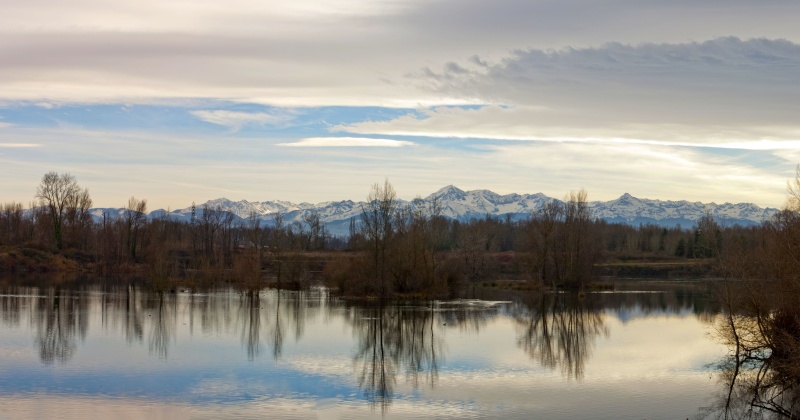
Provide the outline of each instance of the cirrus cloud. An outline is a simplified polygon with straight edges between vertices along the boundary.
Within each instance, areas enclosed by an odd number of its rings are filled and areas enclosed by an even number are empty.
[[[346,137],[313,137],[302,139],[296,142],[286,143],[279,143],[278,146],[291,147],[399,147],[414,146],[413,142],[397,140],[376,138]]]
[[[32,148],[41,147],[41,144],[25,143],[0,143],[0,148]]]
[[[192,115],[206,122],[217,125],[228,127],[234,130],[238,130],[247,125],[265,126],[268,125],[285,125],[294,118],[288,112],[280,113],[250,112],[242,112],[226,110],[198,110],[196,111],[190,111]]]

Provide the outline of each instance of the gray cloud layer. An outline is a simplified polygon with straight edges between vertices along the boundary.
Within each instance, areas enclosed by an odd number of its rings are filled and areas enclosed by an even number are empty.
[[[612,43],[599,48],[567,49],[553,51],[533,50],[516,51],[513,55],[485,68],[473,64],[481,60],[476,57],[468,64],[448,63],[440,73],[426,69],[411,76],[431,89],[451,96],[495,103],[540,106],[558,110],[591,112],[595,119],[612,122],[617,121],[692,123],[714,124],[746,119],[756,119],[768,124],[794,123],[800,107],[800,45],[784,40],[753,39],[745,41],[731,37],[699,43],[675,44],[645,44],[634,46]]]
[[[495,62],[517,48],[528,53],[510,58],[522,65],[548,60],[535,57],[529,48],[539,50],[594,47],[613,41],[622,44],[613,52],[625,60],[625,45],[659,41],[675,44],[734,35],[743,38],[762,37],[800,42],[800,25],[796,24],[800,3],[786,0],[751,1],[559,0],[442,0],[374,1],[344,0],[321,2],[305,0],[271,3],[246,0],[181,2],[76,0],[68,3],[52,0],[19,1],[0,0],[0,99],[56,99],[70,101],[111,101],[127,98],[217,97],[294,105],[337,104],[372,104],[383,105],[446,102],[451,98],[411,89],[403,80],[402,74],[424,66],[436,68],[449,61],[460,62],[475,54]],[[587,60],[579,54],[560,54],[560,59]]]
[[[407,76],[421,88],[451,98],[497,105],[476,109],[440,108],[423,112],[423,118],[411,115],[390,121],[368,122],[337,127],[336,130],[368,134],[424,135],[506,139],[618,138],[690,145],[710,145],[757,142],[763,140],[782,141],[785,148],[796,149],[800,135],[800,123],[796,117],[800,112],[800,45],[786,40],[744,39],[729,37],[699,43],[626,45],[615,43],[596,48],[549,50],[520,50],[492,65],[477,56],[459,63],[446,63],[439,72],[426,68]],[[750,144],[742,148],[765,147]]]

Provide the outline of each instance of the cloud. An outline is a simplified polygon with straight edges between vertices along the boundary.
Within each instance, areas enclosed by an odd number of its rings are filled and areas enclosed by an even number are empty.
[[[333,2],[306,1],[263,4],[254,1],[165,3],[127,0],[101,3],[91,0],[77,0],[64,4],[48,0],[4,3],[0,24],[0,33],[6,42],[0,44],[0,99],[54,102],[137,102],[182,98],[211,98],[295,106],[332,105],[410,106],[419,103],[451,103],[455,99],[412,86],[401,76],[424,66],[448,66],[453,74],[497,62],[513,50],[583,48],[613,41],[626,45],[648,42],[678,43],[721,36],[783,38],[800,43],[800,30],[794,18],[800,11],[800,3],[786,0],[771,1],[766,4],[744,0],[664,1],[594,0],[499,0],[489,3],[480,0],[394,1],[341,0]]]
[[[674,124],[666,122],[653,123],[619,122],[609,122],[598,120],[591,115],[583,116],[566,116],[557,111],[541,107],[519,106],[508,107],[494,106],[486,106],[478,108],[439,107],[420,110],[395,118],[384,121],[369,121],[332,126],[330,131],[371,135],[408,136],[444,138],[593,143],[622,144],[644,144],[670,146],[705,147],[750,150],[789,150],[800,149],[800,126],[781,125],[773,127],[755,124],[706,125]]]
[[[535,143],[493,146],[489,157],[483,157],[487,165],[503,163],[506,167],[535,180],[537,185],[547,186],[549,194],[557,197],[568,191],[586,187],[592,200],[606,200],[618,196],[621,185],[634,196],[663,199],[684,199],[692,201],[743,202],[757,202],[777,207],[784,201],[785,184],[791,165],[767,152],[746,151],[739,154],[718,153],[718,149],[704,149],[666,146],[619,144]],[[777,167],[786,167],[786,172],[776,171]],[[507,180],[510,184],[522,180]],[[762,161],[754,165],[753,160]]]
[[[240,112],[225,110],[198,110],[196,111],[190,111],[192,115],[206,122],[231,128],[234,130],[238,130],[247,125],[254,125],[258,126],[271,125],[284,125],[293,119],[293,116],[287,113]]]
[[[32,148],[41,147],[41,144],[25,143],[0,143],[0,148]]]
[[[302,139],[296,142],[288,143],[279,143],[278,146],[293,147],[397,147],[414,146],[413,142],[389,139],[350,137],[313,137]]]
[[[54,103],[48,102],[40,102],[36,103],[36,107],[37,106],[44,109],[53,109],[59,106],[59,105]]]
[[[749,0],[679,0],[666,2],[658,0],[535,0],[499,0],[491,2],[480,0],[440,0],[433,2],[425,2],[409,11],[401,21],[409,30],[440,43],[442,38],[456,40],[471,44],[476,52],[485,49],[486,44],[495,44],[507,39],[517,39],[519,44],[531,47],[587,46],[612,40],[628,43],[651,41],[678,42],[695,39],[707,39],[727,33],[745,37],[758,37],[762,36],[795,39],[800,31],[786,13],[800,13],[800,5],[790,0],[771,1],[766,3]]]
[[[407,77],[420,87],[447,97],[491,105],[478,108],[450,107],[431,108],[387,121],[370,121],[334,126],[333,131],[367,134],[500,139],[569,141],[616,141],[742,148],[796,148],[800,135],[800,123],[796,117],[800,112],[800,45],[786,40],[751,39],[745,40],[729,37],[699,43],[626,45],[615,43],[596,48],[548,50],[521,50],[493,64],[480,65],[480,58],[471,58],[460,64],[448,63],[438,72],[425,67]]]
[[[614,43],[595,48],[550,50],[531,49],[518,51],[491,66],[467,71],[449,64],[438,72],[425,68],[408,76],[423,88],[457,98],[487,103],[544,106],[575,117],[585,114],[595,120],[650,123],[664,122],[698,124],[726,123],[743,118],[774,124],[794,121],[800,107],[800,45],[784,40],[754,39],[743,41],[733,36],[699,43],[629,45]]]

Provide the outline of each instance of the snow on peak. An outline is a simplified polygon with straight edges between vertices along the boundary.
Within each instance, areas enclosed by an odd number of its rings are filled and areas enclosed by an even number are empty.
[[[452,185],[449,185],[440,189],[427,198],[429,200],[434,196],[440,200],[462,200],[466,193],[462,190]]]
[[[643,223],[652,223],[668,226],[679,224],[687,228],[709,211],[720,223],[758,224],[767,220],[779,210],[771,208],[762,208],[750,203],[721,204],[680,201],[668,201],[641,199],[626,193],[617,199],[605,202],[597,201],[588,203],[593,217],[615,222],[624,222],[636,225]],[[475,190],[466,192],[452,185],[448,185],[424,199],[415,199],[411,203],[398,199],[398,205],[423,205],[436,199],[442,215],[449,218],[464,221],[488,216],[501,217],[510,215],[517,220],[529,217],[534,212],[553,199],[541,193],[531,194],[511,194],[501,195],[488,190]],[[285,223],[300,222],[311,212],[317,212],[333,234],[346,236],[349,219],[360,217],[363,202],[343,201],[329,201],[316,204],[305,203],[297,204],[280,200],[258,202],[243,200],[234,202],[226,198],[218,198],[196,206],[198,216],[205,206],[231,212],[242,222],[253,214],[268,222],[273,221],[275,212],[283,213]],[[191,207],[168,212],[169,217],[188,221],[191,214]],[[120,209],[91,209],[94,218],[102,218],[102,214],[118,213]],[[167,214],[162,210],[151,213],[151,217]]]

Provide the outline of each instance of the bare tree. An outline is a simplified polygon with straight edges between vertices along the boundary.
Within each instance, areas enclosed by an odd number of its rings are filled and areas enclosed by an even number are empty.
[[[558,256],[556,260],[557,272],[561,281],[569,285],[583,287],[590,279],[594,263],[597,258],[592,229],[591,215],[588,205],[588,193],[582,189],[577,194],[573,192],[566,198],[564,206],[563,229],[559,246]]]
[[[492,238],[487,225],[484,221],[480,220],[466,224],[460,228],[456,242],[457,248],[464,265],[466,272],[467,279],[471,282],[476,282],[484,279],[487,274],[487,262],[486,253],[490,249]]]
[[[553,265],[554,239],[558,227],[562,220],[564,208],[561,202],[556,200],[550,200],[539,209],[533,213],[529,231],[529,245],[532,255],[532,276],[531,280],[540,285],[549,281],[554,283],[554,277],[555,271],[552,267]]]
[[[81,190],[75,177],[67,173],[59,175],[57,172],[49,172],[44,175],[40,184],[37,188],[36,195],[39,205],[46,207],[48,215],[52,222],[53,226],[54,238],[57,249],[63,249],[63,228],[64,222],[71,210],[74,211],[77,203],[83,203],[87,209],[91,205],[91,201],[89,197],[88,189]]]
[[[78,193],[69,197],[68,201],[65,221],[68,241],[68,245],[75,246],[79,246],[85,249],[88,245],[88,237],[90,233],[92,221],[91,216],[88,211],[92,205],[92,201],[90,197],[87,189],[77,191]]]
[[[282,282],[283,254],[286,232],[283,213],[279,210],[273,212],[274,227],[271,233],[270,264],[274,269],[277,281],[278,288],[282,287]]]
[[[307,251],[312,247],[318,249],[324,247],[324,243],[321,244],[321,239],[324,228],[324,224],[322,222],[318,211],[312,210],[302,217],[308,226],[308,230],[304,245],[304,249]]]
[[[0,214],[0,244],[14,244],[22,242],[23,234],[23,223],[25,220],[22,204],[13,202],[11,203],[5,203],[2,207],[2,211]]]
[[[249,244],[251,246],[254,248],[260,248],[261,242],[262,229],[261,224],[261,220],[258,213],[251,211],[248,217],[246,226]]]
[[[599,250],[595,236],[594,227],[588,205],[587,194],[585,190],[571,192],[562,203],[554,200],[547,203],[539,210],[533,214],[529,226],[528,246],[531,252],[531,280],[542,285],[547,281],[554,287],[558,284],[582,288],[591,278],[594,264],[599,256]]]
[[[140,231],[146,220],[146,199],[138,200],[132,196],[128,201],[125,213],[125,223],[128,231],[127,234],[128,241],[127,246],[130,252],[131,258],[135,260],[136,258],[137,241]]]
[[[796,211],[794,212],[800,211],[800,165],[797,165],[795,170],[796,174],[795,179],[789,183],[787,180],[787,192],[788,198],[786,206],[787,210]]]
[[[221,211],[218,207],[218,209],[222,214],[220,221],[220,227],[221,245],[222,245],[220,258],[224,266],[227,267],[231,266],[234,246],[234,225],[235,215],[228,211]]]
[[[388,292],[387,287],[387,256],[389,245],[393,236],[394,220],[396,213],[396,192],[387,179],[382,187],[379,183],[374,184],[367,198],[367,202],[361,208],[362,232],[368,247],[368,252],[371,258],[372,266],[381,296],[385,296]]]

